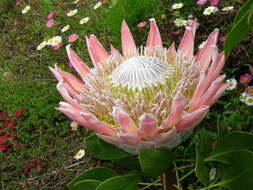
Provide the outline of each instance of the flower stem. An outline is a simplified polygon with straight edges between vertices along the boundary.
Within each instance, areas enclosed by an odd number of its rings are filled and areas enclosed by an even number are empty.
[[[176,190],[175,185],[175,173],[171,170],[173,169],[169,169],[165,171],[161,177],[162,178],[163,190]]]

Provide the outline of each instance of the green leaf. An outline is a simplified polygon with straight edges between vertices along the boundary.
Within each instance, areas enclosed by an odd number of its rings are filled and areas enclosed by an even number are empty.
[[[81,181],[73,185],[75,186],[74,187],[70,189],[73,190],[95,190],[97,186],[102,182],[98,180],[83,180],[85,181]]]
[[[95,168],[88,170],[85,171],[73,179],[68,185],[68,186],[70,189],[74,188],[74,184],[75,184],[81,181],[88,180],[96,180],[103,181],[112,177],[116,176],[118,174],[115,171],[109,168],[101,167],[97,167],[99,168]]]
[[[204,164],[203,157],[201,155],[200,151],[198,147],[196,147],[196,161],[195,172],[197,177],[202,184],[206,186],[209,184],[209,169],[205,163]]]
[[[237,17],[236,21],[228,35],[225,41],[224,46],[225,54],[226,58],[228,57],[232,50],[246,35],[247,34],[253,29],[253,18],[251,17],[249,17],[250,12],[248,9],[248,11],[240,13],[239,17]]]
[[[160,150],[152,149],[145,149],[141,151],[140,150],[139,161],[143,172],[155,177],[160,175],[168,168],[169,168],[173,160],[173,158],[172,154],[169,150],[165,149],[158,149]]]
[[[219,182],[220,185],[225,187],[231,190],[236,190],[240,189],[247,190],[252,190],[253,184],[252,175],[253,177],[253,152],[245,150],[234,150],[232,151],[228,151],[212,156],[211,160],[214,161],[219,161],[225,163],[227,163],[226,167],[220,167],[220,170],[221,182]]]
[[[136,174],[129,174],[131,175],[118,176],[111,178],[101,183],[97,186],[96,190],[135,190],[135,189],[137,190],[137,187],[136,187],[140,179],[140,176]]]
[[[243,16],[244,15],[252,9],[253,2],[252,0],[248,0],[240,9],[236,16],[235,17],[233,24],[235,25]]]
[[[100,139],[94,134],[85,139],[85,144],[87,145],[88,149],[91,153],[95,155],[100,159],[105,160],[109,160],[126,157],[127,156],[129,156],[129,154],[115,146],[111,144],[109,144]]]
[[[208,161],[213,160],[213,157],[217,157],[217,155],[222,154],[225,152],[229,152],[242,149],[248,149],[253,150],[253,134],[248,133],[239,131],[235,131],[228,134],[222,138],[216,147],[206,159],[205,157],[205,161]]]
[[[137,157],[135,156],[128,156],[126,157],[125,157],[114,160],[115,163],[121,167],[124,168],[131,170],[134,170],[141,171],[141,169],[139,161]]]

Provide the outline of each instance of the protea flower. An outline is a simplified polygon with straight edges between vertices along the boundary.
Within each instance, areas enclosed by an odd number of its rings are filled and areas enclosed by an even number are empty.
[[[137,48],[131,33],[125,21],[123,21],[121,32],[122,47],[123,55],[111,45],[111,54],[108,53],[94,35],[86,38],[89,53],[92,61],[95,67],[91,69],[87,66],[69,46],[66,47],[70,61],[74,68],[80,76],[81,80],[77,79],[74,75],[63,71],[56,66],[50,69],[58,80],[57,89],[66,102],[60,102],[58,110],[80,125],[96,131],[98,137],[127,151],[134,154],[138,154],[139,150],[143,148],[156,148],[165,147],[170,149],[180,144],[185,133],[192,130],[208,112],[211,105],[215,103],[230,84],[228,83],[223,83],[225,76],[220,74],[225,62],[223,52],[218,54],[216,45],[218,34],[218,29],[215,29],[208,38],[205,46],[194,57],[194,41],[197,23],[195,19],[191,25],[187,27],[177,51],[173,43],[168,49],[163,46],[160,34],[154,19],[150,19],[150,30],[147,42],[145,47]]]

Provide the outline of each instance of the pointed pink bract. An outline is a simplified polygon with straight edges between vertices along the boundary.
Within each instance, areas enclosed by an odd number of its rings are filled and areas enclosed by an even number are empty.
[[[122,48],[123,54],[124,56],[129,55],[136,54],[137,50],[133,37],[130,31],[128,26],[125,21],[123,21],[121,29],[121,34]]]
[[[155,19],[150,19],[150,29],[147,42],[146,46],[149,47],[156,47],[163,48],[162,42],[159,30],[156,24],[156,23]]]
[[[88,49],[91,59],[93,63],[96,67],[102,64],[106,61],[109,56],[109,54],[104,48],[102,45],[97,39],[95,35],[91,35],[90,37],[86,37],[86,41],[87,43]]]

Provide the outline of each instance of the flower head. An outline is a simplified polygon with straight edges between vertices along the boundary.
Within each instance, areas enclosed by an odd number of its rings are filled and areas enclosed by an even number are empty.
[[[250,82],[252,78],[252,77],[249,73],[245,73],[247,74],[244,74],[240,76],[240,80],[239,80],[241,84],[246,84],[250,83]]]
[[[176,4],[172,5],[172,9],[179,9],[183,7],[183,3],[174,3]]]
[[[227,6],[229,7],[225,7],[221,10],[224,11],[229,11],[234,9],[234,7],[232,6]]]
[[[73,9],[75,10],[70,10],[67,14],[68,17],[70,17],[76,14],[78,11],[77,9]]]
[[[219,4],[219,0],[211,0],[210,4],[211,6],[215,6]]]
[[[49,28],[53,26],[55,22],[55,20],[53,19],[51,19],[47,21],[46,26],[47,27]]]
[[[76,0],[72,2],[74,3],[72,4],[76,4],[81,0]]]
[[[187,24],[187,20],[181,19],[182,18],[178,18],[174,20],[174,22],[177,27],[186,26]]]
[[[202,5],[203,5],[208,1],[206,0],[198,0],[197,3],[197,4]]]
[[[225,82],[230,83],[230,86],[226,89],[228,90],[232,90],[236,88],[237,86],[237,81],[233,78],[229,79]]]
[[[78,123],[74,121],[72,121],[70,125],[72,131],[76,131],[78,128]]]
[[[47,41],[44,41],[42,42],[38,45],[36,49],[39,50],[43,49],[47,44]]]
[[[224,53],[217,54],[217,50],[216,46],[218,34],[218,29],[215,29],[208,38],[205,47],[200,50],[195,57],[194,53],[194,41],[197,23],[195,19],[185,32],[178,49],[176,51],[174,43],[168,48],[164,48],[158,28],[154,19],[150,19],[150,30],[147,42],[145,47],[137,48],[129,28],[124,20],[121,28],[122,54],[111,45],[111,56],[94,35],[86,37],[87,46],[94,68],[90,69],[68,45],[66,48],[70,61],[74,68],[80,76],[80,79],[56,66],[50,69],[58,81],[57,89],[63,97],[65,101],[60,103],[60,105],[57,109],[79,124],[92,130],[96,131],[98,137],[125,150],[133,154],[138,154],[141,149],[146,148],[158,148],[165,147],[170,149],[179,145],[184,138],[185,133],[192,130],[204,117],[208,112],[210,107],[218,100],[229,85],[229,83],[223,83],[225,76],[220,74],[225,63],[224,57]],[[212,57],[216,57],[215,61]]]
[[[98,4],[97,2],[93,8],[94,9],[96,9],[100,7],[101,5],[102,7],[102,2],[98,2]]]
[[[47,16],[47,18],[53,18],[55,16],[56,12],[57,11],[51,11]]]
[[[58,51],[62,46],[62,42],[59,43],[53,46],[53,50],[56,51]]]
[[[74,158],[77,160],[81,159],[85,154],[85,150],[81,149],[75,154]]]
[[[51,45],[54,46],[56,46],[62,43],[62,37],[60,36],[56,36],[52,38],[53,41]]]
[[[62,33],[66,32],[68,29],[69,31],[70,25],[65,25],[67,26],[64,26],[61,30]]]
[[[247,96],[246,92],[243,92],[240,96],[240,101],[243,103],[245,103],[245,100],[248,95]]]
[[[81,19],[79,23],[82,24],[88,23],[87,22],[91,19],[88,17],[84,17],[86,18]]]
[[[29,5],[25,7],[21,12],[22,14],[26,14],[30,9],[31,7]]]
[[[245,91],[247,95],[252,96],[253,96],[253,86],[248,86],[250,87],[247,87]]]
[[[145,21],[143,21],[141,22],[136,25],[138,29],[139,28],[144,28],[147,24],[147,22]]]
[[[206,8],[203,13],[205,15],[209,15],[213,13],[216,13],[218,10],[218,8],[214,6],[210,6]]]
[[[75,42],[79,37],[79,35],[77,34],[71,34],[68,39],[68,42]]]
[[[246,96],[244,103],[249,106],[253,106],[253,96]]]

